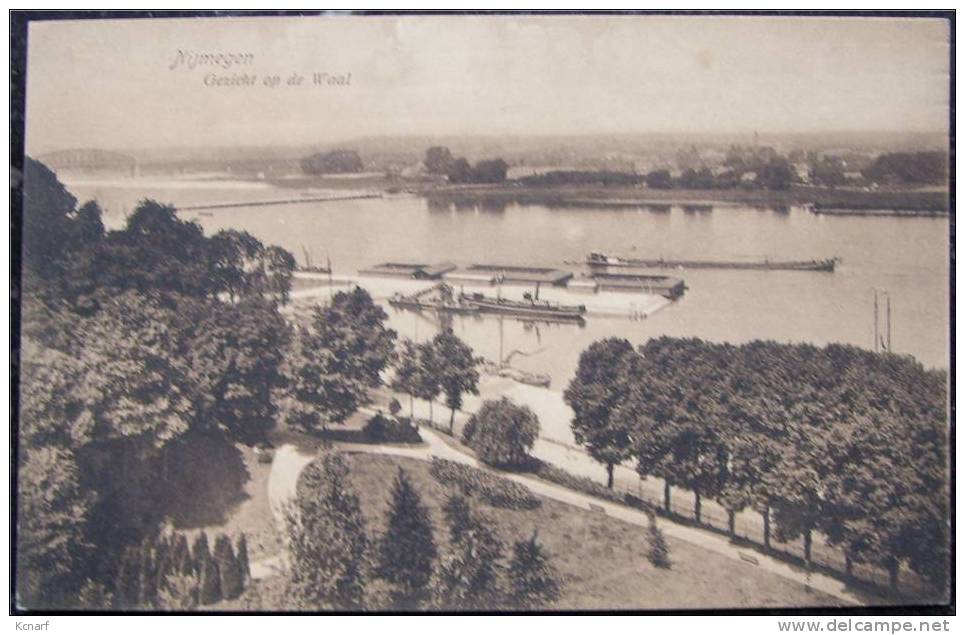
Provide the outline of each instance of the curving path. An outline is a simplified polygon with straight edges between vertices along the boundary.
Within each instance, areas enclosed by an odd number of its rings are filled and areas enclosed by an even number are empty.
[[[726,537],[661,518],[656,521],[665,534],[737,561],[753,566],[835,597],[847,605],[872,605],[880,603],[881,599],[850,587],[835,578],[790,564],[753,550],[734,545]],[[537,494],[596,513],[601,513],[641,527],[649,527],[650,520],[647,514],[632,508],[612,503],[529,476],[499,471],[500,476],[524,485]],[[285,505],[294,498],[298,476],[315,456],[315,451],[307,452],[287,442],[276,450],[268,482],[270,503],[277,524],[284,537]],[[338,444],[342,450],[356,452],[406,457],[429,462],[433,456],[489,470],[473,457],[449,445],[439,433],[423,425],[419,431],[426,444],[415,447],[361,444]],[[251,564],[253,578],[266,577],[284,570],[283,555]]]

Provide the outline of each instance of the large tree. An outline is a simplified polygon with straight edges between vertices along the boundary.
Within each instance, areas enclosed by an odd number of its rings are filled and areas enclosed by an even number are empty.
[[[631,457],[632,442],[630,430],[625,424],[625,420],[611,416],[613,412],[627,400],[633,361],[636,355],[631,344],[626,339],[608,338],[593,343],[581,354],[575,376],[564,392],[564,399],[574,412],[571,428],[577,442],[584,446],[592,457],[606,466],[608,487],[612,488],[614,467]]]
[[[342,423],[368,400],[368,390],[381,384],[381,373],[393,359],[395,332],[385,326],[386,314],[363,289],[356,287],[353,291],[337,293],[329,306],[316,306],[310,325],[300,328],[297,334],[289,379],[291,395],[294,401],[288,420],[291,425],[304,430],[316,430],[330,423]]]
[[[451,409],[449,426],[450,434],[453,433],[455,413],[463,404],[463,393],[478,394],[479,374],[471,348],[447,328],[432,339],[433,358],[435,362],[435,376],[442,391],[446,398],[446,406]]]
[[[249,297],[236,304],[213,303],[202,315],[193,331],[189,351],[187,376],[193,387],[194,427],[198,429],[223,430],[232,438],[250,444],[264,440],[266,432],[274,426],[276,414],[273,390],[283,385],[282,366],[290,335],[290,327],[271,302],[259,297]]]
[[[385,531],[379,544],[376,574],[393,585],[393,602],[396,607],[406,610],[416,609],[426,600],[437,554],[429,512],[405,471],[400,467],[393,484]]]

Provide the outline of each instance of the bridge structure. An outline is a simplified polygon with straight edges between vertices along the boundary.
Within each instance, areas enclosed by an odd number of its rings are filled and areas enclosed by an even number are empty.
[[[101,170],[122,171],[132,175],[137,175],[139,170],[137,158],[127,154],[96,148],[75,148],[50,152],[39,155],[35,158],[54,170]]]

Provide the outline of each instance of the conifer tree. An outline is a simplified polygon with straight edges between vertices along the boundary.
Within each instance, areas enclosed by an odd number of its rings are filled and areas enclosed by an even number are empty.
[[[651,515],[649,524],[648,535],[649,548],[648,555],[648,559],[655,567],[667,569],[671,568],[671,562],[669,558],[669,547],[662,531],[657,525],[654,516]]]
[[[242,585],[246,587],[251,578],[250,567],[246,536],[242,531],[238,539],[236,547],[236,557],[239,570],[241,574]]]
[[[217,561],[210,556],[205,559],[200,580],[199,600],[200,604],[206,605],[215,604],[223,599],[220,578],[220,573]]]
[[[537,539],[537,533],[535,529],[530,539],[514,542],[513,555],[509,568],[509,579],[510,601],[518,607],[527,609],[545,607],[559,599],[561,588],[559,576]]]
[[[140,599],[140,555],[136,548],[128,547],[122,556],[116,579],[113,600],[116,609],[127,609],[136,608]]]
[[[340,454],[329,454],[307,467],[301,478],[300,494],[288,520],[291,561],[289,587],[289,594],[294,602],[301,607],[311,609],[356,609],[362,606],[366,585],[366,554],[368,543],[365,521],[361,511],[358,498],[347,481],[348,465]]]
[[[145,539],[142,543],[140,549],[139,588],[139,598],[138,602],[139,606],[146,608],[151,608],[156,606],[157,596],[157,571],[154,551],[151,539]]]
[[[174,544],[172,550],[172,572],[181,575],[194,575],[194,566],[187,539],[183,533],[176,533],[173,540]]]
[[[493,610],[503,604],[501,577],[503,544],[499,536],[494,530],[492,520],[474,509],[466,498],[460,496],[450,498],[445,510],[449,523],[451,551],[442,561],[433,584],[434,602],[438,608],[450,610]]]
[[[427,587],[431,579],[437,552],[428,511],[405,471],[400,467],[395,479],[386,524],[386,530],[380,542],[376,572],[378,576],[394,585],[393,600],[398,608],[409,609],[417,608],[425,599]]]
[[[232,599],[240,595],[242,588],[241,572],[238,568],[235,554],[229,538],[225,534],[221,534],[215,539],[214,558],[218,565],[220,576],[220,584],[223,598]]]
[[[206,562],[211,559],[211,554],[206,533],[202,530],[195,540],[192,552],[192,558],[194,573],[198,576],[202,576]]]
[[[155,591],[159,590],[165,578],[172,571],[172,538],[167,535],[162,535],[157,538],[155,549],[155,578],[154,585]]]

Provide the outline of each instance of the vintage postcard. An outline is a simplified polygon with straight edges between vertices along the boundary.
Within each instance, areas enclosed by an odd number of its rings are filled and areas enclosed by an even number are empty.
[[[857,609],[899,605],[947,611],[951,601],[951,293],[950,126],[953,13],[880,15],[254,15],[138,18],[25,16],[24,155],[16,158],[20,317],[12,610],[32,612],[524,612]]]

